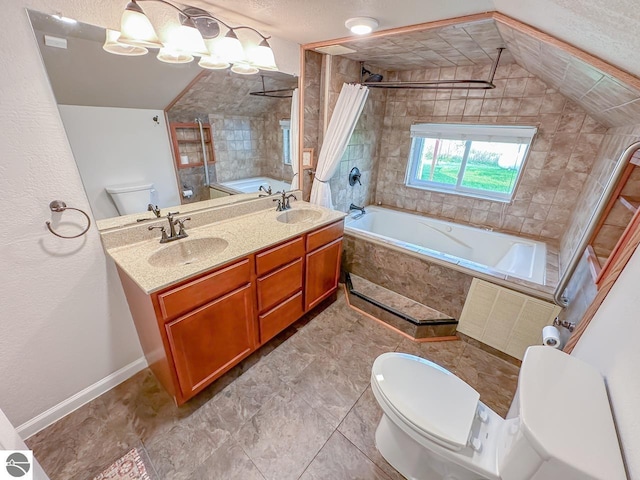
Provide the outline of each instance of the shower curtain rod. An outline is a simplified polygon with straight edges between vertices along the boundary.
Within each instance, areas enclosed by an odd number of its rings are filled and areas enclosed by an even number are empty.
[[[361,70],[361,81],[355,83],[372,88],[414,89],[428,89],[441,90],[446,89],[453,90],[457,89],[474,90],[487,90],[496,88],[493,82],[502,51],[506,48],[502,47],[497,49],[498,53],[493,63],[488,80],[439,80],[417,81],[392,81],[366,82],[362,81],[364,76],[364,67]],[[360,63],[364,65],[364,61]]]
[[[295,88],[278,89],[266,90],[264,81],[264,77],[265,76],[261,75],[262,85],[262,90],[260,91],[250,92],[249,94],[253,96],[257,96],[275,98],[292,98],[293,92]]]

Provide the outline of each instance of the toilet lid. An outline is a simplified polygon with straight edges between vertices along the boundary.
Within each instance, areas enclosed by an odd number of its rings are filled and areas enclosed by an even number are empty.
[[[376,359],[372,368],[372,381],[389,406],[410,425],[427,436],[432,437],[445,443],[456,450],[466,447],[479,399],[479,393],[463,381],[445,369],[434,363],[416,356],[396,352],[383,354]]]

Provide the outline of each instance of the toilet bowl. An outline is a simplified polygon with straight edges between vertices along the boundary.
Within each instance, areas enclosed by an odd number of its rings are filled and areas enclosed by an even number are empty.
[[[137,184],[113,185],[105,188],[111,197],[120,215],[124,215],[138,213],[146,211],[148,206],[152,201],[151,195],[155,191],[153,183],[139,183]]]
[[[480,479],[503,480],[626,479],[603,378],[593,367],[558,350],[535,346],[527,350],[520,370],[515,415],[505,420],[481,402],[477,391],[447,370],[432,362],[412,355],[400,353],[385,353],[376,359],[372,368],[371,388],[384,413],[376,430],[376,446],[385,459],[406,478],[414,480],[475,480]],[[576,406],[568,411],[562,405]]]

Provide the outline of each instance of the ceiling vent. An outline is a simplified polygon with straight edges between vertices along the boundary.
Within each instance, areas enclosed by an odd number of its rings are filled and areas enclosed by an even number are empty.
[[[319,47],[314,50],[324,54],[333,55],[344,55],[354,53],[357,51],[341,45],[329,45],[331,46]]]

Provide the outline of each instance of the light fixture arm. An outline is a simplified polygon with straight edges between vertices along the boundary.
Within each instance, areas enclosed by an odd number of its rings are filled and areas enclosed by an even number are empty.
[[[211,19],[223,25],[228,29],[232,31],[243,29],[248,29],[254,32],[260,36],[263,40],[267,40],[271,38],[270,36],[266,36],[254,28],[249,26],[244,26],[242,25],[233,27],[228,24],[220,19],[214,16],[208,12],[200,14],[189,14],[180,8],[166,0],[130,0],[134,3],[141,2],[157,2],[165,4],[171,7],[179,12],[186,17],[192,20],[202,18],[206,18]]]

